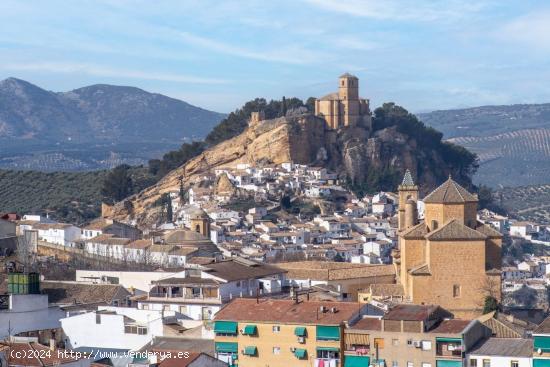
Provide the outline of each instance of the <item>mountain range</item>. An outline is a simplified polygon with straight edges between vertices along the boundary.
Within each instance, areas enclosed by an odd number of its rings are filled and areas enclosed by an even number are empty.
[[[107,168],[120,163],[140,164],[178,146],[184,142],[203,138],[226,115],[197,107],[185,102],[159,94],[147,92],[138,88],[103,84],[92,85],[67,92],[51,92],[20,79],[8,78],[0,82],[0,167],[46,170],[74,170]]]
[[[428,113],[416,114],[422,121],[442,132],[447,140],[465,147],[479,156],[480,166],[474,178],[475,183],[496,187],[546,184],[550,182],[550,103],[546,104],[526,104],[495,106],[485,106],[472,108],[436,111]]]

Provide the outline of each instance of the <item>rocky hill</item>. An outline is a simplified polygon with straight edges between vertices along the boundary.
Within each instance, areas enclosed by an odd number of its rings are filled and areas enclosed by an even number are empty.
[[[156,207],[163,193],[178,191],[182,180],[187,186],[199,183],[204,175],[211,174],[215,168],[232,167],[239,163],[264,164],[278,164],[291,161],[298,163],[312,165],[322,165],[355,183],[365,182],[372,173],[388,172],[393,179],[386,189],[394,189],[406,168],[411,168],[417,176],[423,191],[431,190],[450,174],[466,185],[470,184],[470,177],[459,166],[451,164],[440,151],[425,144],[420,144],[414,137],[398,131],[397,126],[389,126],[373,132],[363,127],[344,128],[338,131],[326,130],[324,121],[309,114],[265,120],[250,126],[241,134],[212,147],[182,166],[172,171],[156,184],[114,206],[109,216],[123,220],[135,219],[138,224],[154,223],[157,212]]]
[[[103,168],[122,163],[142,163],[168,149],[178,147],[182,142],[194,139],[202,139],[225,115],[193,106],[185,102],[132,87],[99,84],[60,93],[48,91],[20,79],[8,78],[0,82],[0,159],[0,167],[40,169],[48,170],[66,167],[71,170]]]
[[[475,182],[495,187],[545,184],[550,182],[550,104],[523,104],[525,105],[487,106],[464,109],[437,111],[417,115],[421,120],[444,133],[444,137],[450,141],[465,147],[479,156],[480,160],[480,167],[474,178]]]

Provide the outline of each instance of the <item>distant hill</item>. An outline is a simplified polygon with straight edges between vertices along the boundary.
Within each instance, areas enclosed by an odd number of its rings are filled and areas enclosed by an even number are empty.
[[[168,150],[177,147],[186,141],[204,138],[225,115],[193,106],[185,102],[132,87],[99,84],[59,93],[48,91],[20,79],[8,78],[0,82],[0,167],[48,170],[64,169],[73,170],[108,168],[121,163],[139,164]]]
[[[521,105],[495,106],[487,106],[463,109],[436,111],[417,115],[422,121],[444,133],[444,137],[450,141],[463,146],[479,155],[481,165],[474,178],[474,182],[481,183],[495,187],[534,185],[550,183],[550,104],[525,104]]]

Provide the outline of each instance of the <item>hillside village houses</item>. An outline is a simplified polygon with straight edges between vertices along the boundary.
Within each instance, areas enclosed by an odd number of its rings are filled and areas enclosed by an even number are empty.
[[[478,197],[450,178],[422,198],[413,173],[407,169],[397,193],[379,191],[360,198],[347,189],[343,180],[327,168],[286,162],[281,164],[239,164],[234,167],[219,167],[188,185],[166,193],[158,223],[148,224],[101,218],[80,226],[36,215],[7,215],[0,218],[0,255],[6,264],[0,271],[0,339],[1,365],[31,365],[29,361],[7,361],[6,347],[53,351],[102,352],[94,357],[32,361],[33,366],[53,365],[139,367],[211,366],[418,367],[550,367],[550,327],[548,296],[550,257],[526,256],[502,264],[502,247],[504,240],[549,244],[549,228],[532,223],[518,222],[486,210],[478,211]],[[338,91],[315,101],[315,114],[325,119],[329,130],[370,123],[369,100],[359,98],[359,80],[348,73],[338,79]],[[151,354],[130,356],[129,352],[160,352],[191,352],[192,358],[182,360]],[[500,303],[500,309],[482,315],[486,296]],[[29,256],[17,258],[12,256],[15,249]],[[263,115],[259,112],[252,117],[260,124]]]

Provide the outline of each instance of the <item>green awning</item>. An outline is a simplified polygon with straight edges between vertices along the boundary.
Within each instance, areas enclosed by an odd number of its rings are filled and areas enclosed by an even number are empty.
[[[368,356],[363,356],[347,355],[345,356],[344,357],[344,367],[362,367],[369,366],[370,364],[370,357]]]
[[[297,336],[305,337],[306,335],[306,328],[304,327],[296,327],[294,331],[294,334]]]
[[[461,338],[443,337],[436,337],[436,342],[442,342],[457,343],[461,343],[462,341],[462,339]]]
[[[307,356],[307,350],[305,349],[296,349],[294,353],[295,357],[299,359],[305,359]]]
[[[316,339],[319,340],[340,340],[340,330],[339,326],[322,326],[318,325],[316,328]]]
[[[215,334],[237,334],[237,330],[238,326],[237,322],[225,321],[215,321],[214,330]]]
[[[231,353],[238,353],[238,343],[228,342],[216,342],[215,344],[215,348],[216,352]]]
[[[462,361],[460,360],[437,360],[436,363],[436,367],[462,367]]]
[[[257,326],[255,325],[246,325],[243,331],[243,334],[246,335],[255,335],[257,331]]]
[[[333,347],[317,347],[316,350],[320,351],[324,351],[339,352],[339,348]]]
[[[246,346],[244,350],[244,354],[250,356],[255,356],[257,353],[257,347],[255,346]]]
[[[544,352],[550,351],[550,337],[536,336],[534,336],[534,349],[536,350],[540,349]]]
[[[550,367],[550,359],[533,359],[533,367]]]

